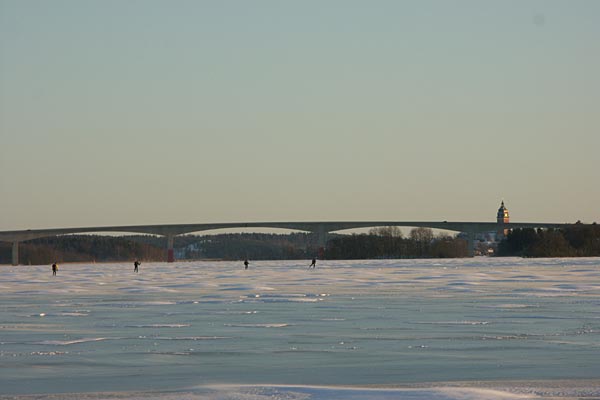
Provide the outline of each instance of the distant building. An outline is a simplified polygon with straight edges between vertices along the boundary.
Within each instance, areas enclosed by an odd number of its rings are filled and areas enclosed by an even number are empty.
[[[497,222],[500,223],[509,223],[509,213],[508,209],[504,206],[504,201],[502,201],[497,213]],[[500,240],[508,234],[508,229],[503,229],[505,230],[499,230],[497,236],[496,240],[498,241]]]

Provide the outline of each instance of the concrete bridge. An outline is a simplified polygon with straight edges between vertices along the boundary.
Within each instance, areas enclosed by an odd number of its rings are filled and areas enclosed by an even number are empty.
[[[545,229],[565,227],[570,224],[552,223],[509,223],[487,222],[411,221],[339,221],[335,222],[259,222],[237,223],[212,223],[188,224],[120,226],[87,227],[5,231],[0,231],[0,241],[12,242],[12,265],[19,265],[19,242],[45,237],[82,233],[121,232],[163,236],[167,238],[167,258],[169,263],[174,261],[173,247],[174,237],[179,235],[211,230],[239,228],[274,228],[310,232],[317,236],[317,242],[320,247],[325,247],[329,233],[344,230],[362,228],[369,228],[387,226],[410,227],[422,227],[467,233],[469,253],[472,257],[474,253],[475,234],[479,233],[524,228],[541,228]]]

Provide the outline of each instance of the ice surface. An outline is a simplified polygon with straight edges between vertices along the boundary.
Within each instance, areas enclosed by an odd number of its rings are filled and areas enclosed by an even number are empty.
[[[144,263],[138,274],[133,273],[133,264],[63,264],[55,278],[49,266],[0,267],[0,396],[35,394],[71,393],[60,398],[106,398],[275,399],[484,399],[600,397],[600,259],[548,259],[478,258],[458,260],[401,260],[321,261],[314,271],[298,261],[254,261],[246,271],[241,262]],[[374,391],[365,387],[387,388]]]

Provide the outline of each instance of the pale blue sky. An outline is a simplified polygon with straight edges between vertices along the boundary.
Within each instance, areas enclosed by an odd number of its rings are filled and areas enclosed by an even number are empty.
[[[275,220],[492,220],[503,197],[514,221],[600,222],[600,1],[331,1],[147,1],[54,1],[0,0],[0,230],[78,226]]]

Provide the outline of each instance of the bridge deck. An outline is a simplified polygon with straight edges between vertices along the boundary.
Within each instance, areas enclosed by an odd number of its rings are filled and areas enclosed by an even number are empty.
[[[559,228],[568,225],[563,223],[508,223],[504,224],[495,222],[460,222],[438,221],[326,221],[322,222],[246,222],[182,224],[146,225],[84,227],[5,231],[0,231],[0,241],[12,242],[29,240],[43,237],[82,233],[119,232],[149,234],[163,236],[174,236],[210,230],[240,228],[269,228],[286,229],[310,232],[322,232],[329,233],[342,230],[387,226],[424,227],[461,232],[487,232],[505,229],[530,228]]]

